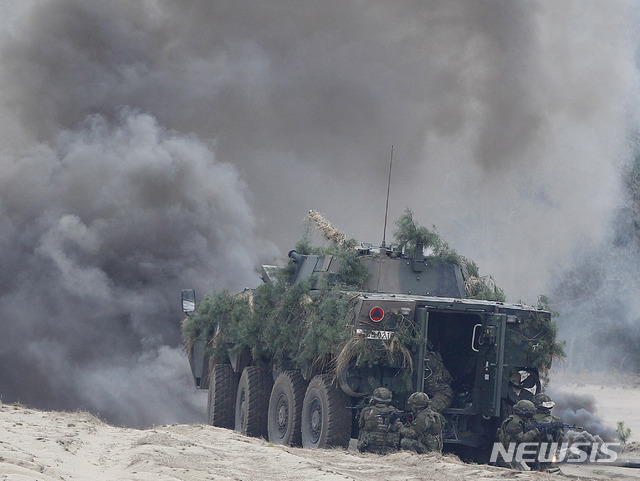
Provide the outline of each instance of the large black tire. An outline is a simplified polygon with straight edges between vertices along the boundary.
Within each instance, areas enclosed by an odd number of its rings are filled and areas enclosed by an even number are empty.
[[[244,368],[240,378],[237,390],[235,406],[235,430],[247,436],[262,437],[267,437],[267,417],[269,396],[272,383],[272,378],[271,373],[264,369],[252,366]]]
[[[350,410],[346,408],[351,405],[349,397],[338,387],[333,382],[331,376],[325,375],[317,375],[309,382],[303,403],[302,416],[302,445],[306,448],[348,447],[352,425],[352,418]]]
[[[305,393],[306,383],[301,373],[296,371],[283,371],[277,378],[274,383],[269,401],[268,414],[268,440],[274,444],[301,446],[301,430],[302,408]]]
[[[216,364],[211,372],[209,379],[208,404],[208,424],[214,426],[232,429],[234,428],[234,419],[235,397],[238,382],[237,377],[230,364]]]

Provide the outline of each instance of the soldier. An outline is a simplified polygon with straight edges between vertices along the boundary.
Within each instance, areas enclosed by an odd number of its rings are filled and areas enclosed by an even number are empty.
[[[415,392],[409,397],[407,402],[410,407],[413,414],[412,420],[400,429],[401,438],[400,445],[402,449],[409,450],[422,454],[431,451],[442,452],[443,444],[443,431],[445,422],[443,415],[430,407],[429,396],[422,392]]]
[[[537,423],[542,422],[562,422],[561,418],[558,417],[551,414],[551,409],[555,406],[555,402],[545,393],[538,393],[533,397],[533,402],[536,408],[536,414],[533,415],[533,422]],[[562,430],[560,432],[562,435]]]
[[[402,426],[401,421],[392,414],[400,411],[390,405],[392,398],[392,394],[390,390],[384,387],[380,387],[374,390],[369,406],[365,407],[361,412],[359,418],[359,435],[357,445],[357,449],[362,452],[371,452],[379,454],[386,454],[391,451],[397,450],[399,446],[400,436],[398,431]]]
[[[453,392],[451,386],[452,377],[444,364],[440,353],[430,348],[425,354],[424,363],[424,390],[430,399],[429,407],[436,411],[441,412],[451,404],[453,397]]]
[[[560,418],[551,414],[551,410],[555,405],[551,398],[544,393],[539,393],[534,396],[533,401],[537,412],[533,416],[532,423],[562,422]],[[558,446],[562,444],[564,433],[563,428],[553,428],[549,429],[541,430],[537,440],[542,443],[547,443],[547,451],[544,453],[547,460],[552,456],[550,450],[555,442]],[[557,472],[559,469],[553,462],[542,462],[538,465],[540,470],[544,470]]]
[[[533,398],[533,403],[536,407],[536,412],[533,416],[533,423],[557,423],[563,421],[558,416],[554,416],[551,411],[556,404],[551,398],[542,392],[537,394]],[[552,433],[553,442],[562,442],[562,438],[565,432],[561,429],[556,429],[557,432]]]
[[[536,428],[525,432],[525,424],[532,422],[532,417],[536,412],[536,408],[533,402],[528,400],[519,400],[513,407],[513,413],[506,418],[498,430],[498,439],[508,452],[510,443],[515,442],[516,444],[515,450],[517,453],[517,447],[520,443],[536,441],[540,433]],[[523,471],[528,470],[524,462],[519,461],[514,458],[511,462],[506,461],[500,456],[498,456],[497,465]]]

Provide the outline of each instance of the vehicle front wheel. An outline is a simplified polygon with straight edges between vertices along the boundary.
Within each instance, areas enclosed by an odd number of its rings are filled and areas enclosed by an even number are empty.
[[[234,425],[234,416],[235,396],[237,388],[237,377],[230,364],[216,364],[211,372],[209,381],[208,404],[208,424],[214,426],[233,429]]]
[[[303,448],[348,447],[352,428],[351,413],[347,407],[351,405],[348,396],[338,387],[334,384],[330,375],[317,375],[310,382],[307,388],[303,403],[302,414],[302,426],[301,431]]]
[[[271,373],[264,369],[257,367],[251,366],[245,368],[242,373],[237,389],[235,409],[235,430],[245,435],[257,437],[267,437],[267,410],[272,381]]]

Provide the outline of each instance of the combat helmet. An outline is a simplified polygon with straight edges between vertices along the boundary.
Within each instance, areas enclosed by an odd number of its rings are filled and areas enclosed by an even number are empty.
[[[426,393],[422,392],[415,392],[409,396],[407,402],[411,408],[420,409],[424,408],[429,403],[429,397]]]
[[[390,390],[384,387],[379,387],[374,390],[372,398],[373,401],[386,403],[390,403],[392,399],[392,394]]]
[[[529,417],[533,416],[537,412],[535,404],[531,401],[527,400],[519,400],[513,407],[513,412],[518,415],[525,417]]]
[[[555,403],[547,394],[543,393],[539,393],[534,396],[533,400],[534,404],[538,410],[548,410],[552,409],[555,405]]]

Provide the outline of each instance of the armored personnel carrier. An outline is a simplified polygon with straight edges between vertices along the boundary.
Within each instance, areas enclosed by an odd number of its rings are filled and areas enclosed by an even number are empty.
[[[231,428],[248,435],[268,437],[269,442],[315,448],[346,446],[357,434],[357,407],[365,402],[376,387],[385,386],[393,392],[393,405],[403,409],[410,393],[428,390],[433,372],[430,353],[437,352],[450,376],[451,397],[443,413],[447,422],[444,435],[445,449],[479,460],[490,449],[497,427],[517,400],[532,397],[541,387],[540,379],[550,367],[551,359],[563,351],[556,339],[556,328],[548,311],[520,304],[467,298],[471,279],[463,264],[436,262],[425,254],[420,243],[403,251],[360,245],[348,245],[316,254],[290,251],[288,266],[262,266],[263,285],[236,295],[221,293],[205,298],[196,311],[194,291],[183,290],[183,310],[189,315],[183,324],[183,334],[196,387],[208,390],[208,422],[215,426]]]

